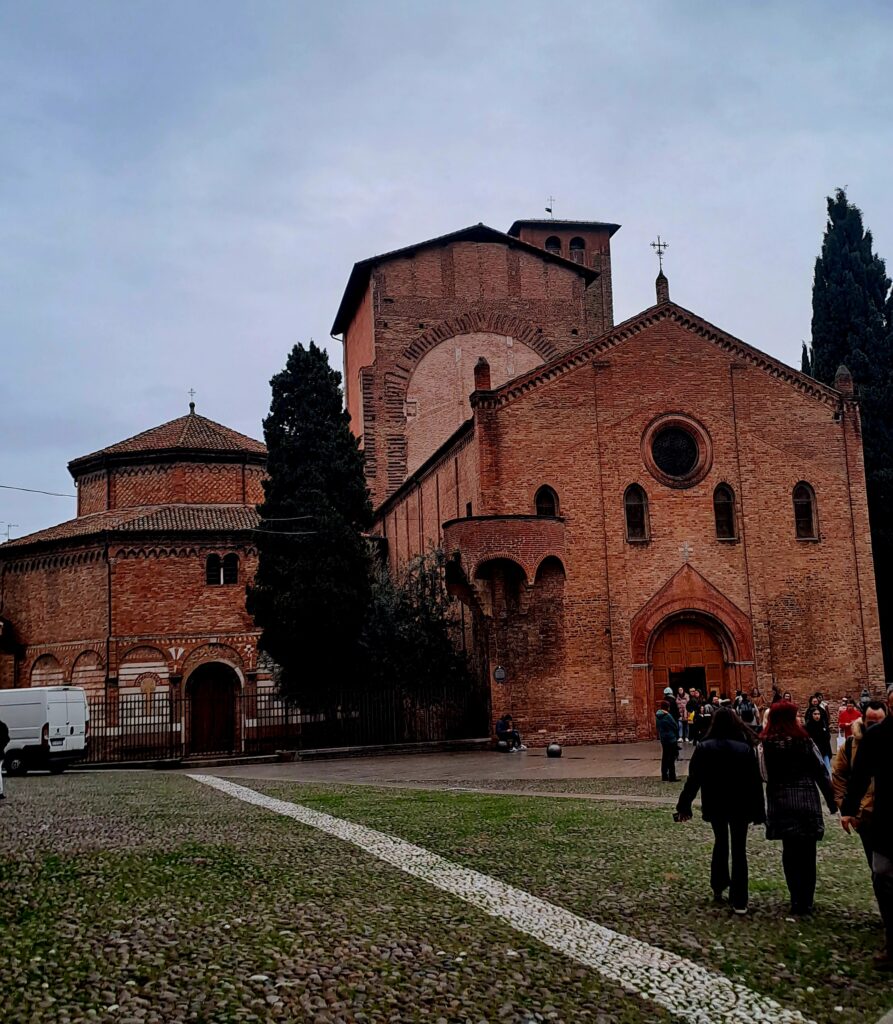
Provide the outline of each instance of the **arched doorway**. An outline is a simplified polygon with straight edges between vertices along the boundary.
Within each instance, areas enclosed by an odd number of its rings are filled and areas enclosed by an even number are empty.
[[[236,709],[239,690],[239,677],[233,668],[221,662],[208,662],[197,667],[188,678],[186,685],[187,707],[187,749],[189,754],[230,753],[236,751],[238,742]]]
[[[687,689],[697,687],[703,694],[715,689],[721,696],[727,689],[726,658],[718,631],[705,620],[694,618],[676,618],[660,629],[653,642],[651,653],[653,699],[655,708],[661,704],[664,687],[670,686],[674,692],[681,686]]]

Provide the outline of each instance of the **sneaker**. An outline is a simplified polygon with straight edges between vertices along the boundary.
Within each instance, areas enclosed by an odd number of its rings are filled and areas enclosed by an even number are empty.
[[[517,749],[521,751],[524,751],[528,749],[526,745],[522,744],[520,744],[520,745]]]
[[[742,916],[748,913],[747,907],[736,907],[732,909],[734,910],[734,914]]]

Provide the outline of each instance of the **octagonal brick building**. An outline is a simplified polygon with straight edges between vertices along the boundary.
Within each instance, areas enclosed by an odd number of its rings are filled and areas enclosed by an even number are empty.
[[[240,726],[234,709],[239,695],[257,695],[257,631],[245,609],[245,584],[255,571],[257,554],[254,542],[266,460],[264,444],[196,413],[192,402],[188,414],[69,463],[77,490],[77,518],[0,545],[0,687],[67,684],[84,686],[96,712],[116,720],[116,705],[136,702],[142,708],[182,706],[168,698],[189,694],[191,718],[179,724],[184,754],[238,747]]]

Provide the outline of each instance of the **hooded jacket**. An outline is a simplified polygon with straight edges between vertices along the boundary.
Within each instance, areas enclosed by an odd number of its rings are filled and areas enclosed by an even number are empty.
[[[678,727],[676,721],[670,712],[663,709],[659,709],[656,715],[658,738],[662,744],[677,744],[678,740]]]

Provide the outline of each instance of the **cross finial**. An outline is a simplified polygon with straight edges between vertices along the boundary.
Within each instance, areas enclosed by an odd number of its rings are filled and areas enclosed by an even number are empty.
[[[194,389],[190,388],[188,392],[190,399],[189,407],[190,409],[190,413],[194,412],[195,408],[195,404],[194,399],[196,393]]]
[[[650,243],[652,248],[653,248],[658,256],[660,272],[662,273],[662,260],[664,252],[668,247],[668,243],[662,241],[660,235],[657,236],[657,241]]]
[[[683,559],[683,561],[687,563],[693,553],[693,548],[687,539],[680,547],[680,553]]]
[[[554,219],[554,197],[550,195],[547,201],[548,205],[545,207],[545,211],[550,214],[550,219]]]

